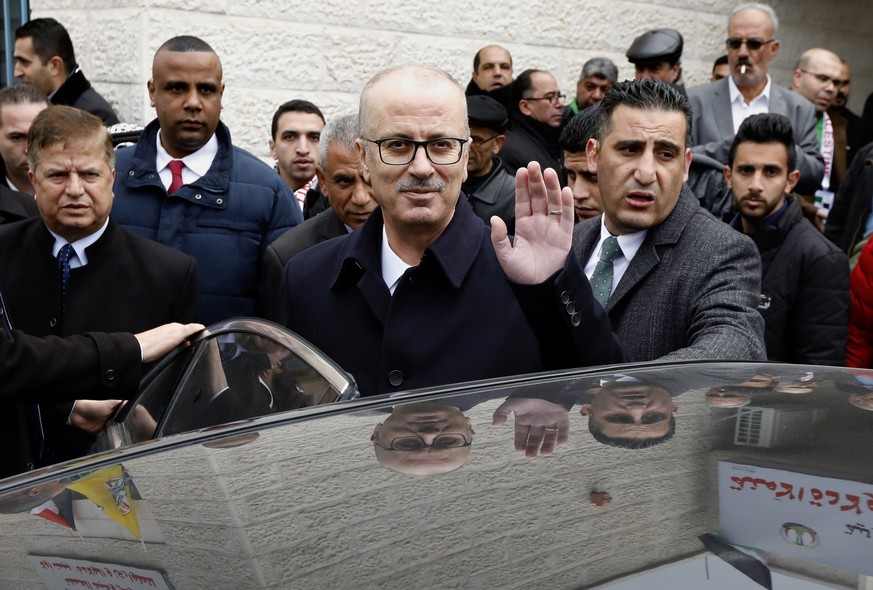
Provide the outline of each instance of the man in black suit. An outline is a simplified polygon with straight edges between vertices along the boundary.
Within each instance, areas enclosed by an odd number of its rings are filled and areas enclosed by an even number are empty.
[[[0,228],[0,281],[11,323],[18,329],[35,336],[65,336],[90,332],[141,332],[169,322],[194,322],[197,316],[196,265],[192,258],[123,230],[108,219],[113,200],[114,154],[108,132],[97,117],[72,107],[54,106],[37,115],[28,137],[29,176],[35,188],[40,217]],[[59,425],[48,417],[57,409],[45,408],[42,418],[47,434],[63,429],[69,408],[65,409]],[[44,457],[36,462],[50,462],[53,457]]]
[[[15,62],[14,76],[27,84],[34,85],[50,98],[52,105],[69,105],[89,112],[101,118],[105,125],[109,126],[120,123],[116,113],[106,100],[94,90],[76,62],[75,54],[70,36],[64,27],[53,18],[38,18],[21,25],[15,32],[14,58]]]
[[[320,164],[316,169],[319,186],[329,202],[330,208],[287,231],[268,247],[263,258],[264,293],[267,304],[267,318],[278,319],[279,295],[283,271],[289,260],[302,251],[321,242],[344,235],[360,227],[376,207],[372,186],[364,179],[355,144],[358,135],[356,115],[348,115],[331,120],[322,131],[319,145]]]

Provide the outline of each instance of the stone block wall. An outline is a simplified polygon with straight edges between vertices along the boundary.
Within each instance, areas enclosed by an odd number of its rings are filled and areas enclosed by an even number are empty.
[[[621,77],[633,77],[633,71],[623,54],[635,36],[648,29],[668,26],[680,30],[685,37],[684,76],[687,86],[707,82],[713,60],[722,54],[728,15],[735,3],[722,0],[634,0],[530,3],[524,0],[444,0],[440,2],[390,2],[386,0],[317,0],[31,0],[32,17],[53,16],[69,28],[83,70],[98,90],[116,107],[122,120],[144,124],[154,117],[146,90],[153,54],[162,41],[179,34],[195,34],[212,44],[222,59],[226,84],[223,119],[231,128],[235,143],[267,159],[270,121],[276,106],[289,99],[305,98],[319,105],[328,117],[355,112],[360,89],[369,77],[386,66],[420,61],[444,68],[464,84],[469,82],[473,54],[487,43],[500,43],[512,52],[516,73],[532,66],[553,71],[567,94],[572,97],[582,63],[600,54],[618,63]],[[773,0],[773,5],[780,17],[782,47],[771,71],[777,83],[788,85],[797,55],[812,46],[828,47],[847,59],[854,69],[851,106],[857,113],[873,87],[873,39],[869,35],[873,17],[868,0]]]

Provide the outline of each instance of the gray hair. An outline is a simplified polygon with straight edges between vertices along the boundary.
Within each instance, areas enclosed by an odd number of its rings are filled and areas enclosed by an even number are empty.
[[[596,77],[606,79],[613,85],[617,83],[618,79],[618,68],[611,60],[605,57],[595,57],[587,61],[583,66],[580,76],[580,80],[591,77]]]
[[[774,10],[770,5],[763,3],[754,3],[745,3],[738,6],[733,10],[730,16],[728,25],[729,27],[733,17],[741,11],[747,9],[755,9],[764,12],[769,18],[771,22],[773,38],[775,38],[778,32],[779,24],[779,20]]]
[[[357,152],[355,142],[359,135],[358,130],[358,120],[356,115],[344,115],[346,116],[337,117],[330,119],[322,130],[319,143],[319,147],[320,163],[323,170],[327,173],[328,169],[327,163],[328,161],[327,155],[330,145],[336,143],[341,147],[353,153]]]
[[[448,72],[433,66],[418,64],[410,64],[406,65],[396,66],[381,71],[372,77],[363,88],[360,98],[358,117],[358,130],[360,134],[368,133],[370,95],[374,87],[384,79],[394,74],[404,72],[408,75],[419,79],[423,82],[429,82],[435,79],[443,79],[456,87],[460,92],[460,97],[464,96],[463,88]],[[464,122],[468,120],[466,101],[461,99]],[[422,91],[426,93],[427,85],[421,84]]]

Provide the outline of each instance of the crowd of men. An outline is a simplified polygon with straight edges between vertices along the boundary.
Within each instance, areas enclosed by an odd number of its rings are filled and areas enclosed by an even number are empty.
[[[727,20],[726,54],[714,62],[712,83],[685,89],[682,77],[683,35],[672,28],[642,32],[626,52],[637,79],[620,82],[616,64],[602,56],[583,63],[574,99],[568,103],[553,73],[530,67],[516,76],[508,50],[492,44],[476,53],[467,90],[437,67],[406,65],[381,71],[363,87],[358,113],[327,119],[316,105],[296,98],[276,108],[269,137],[274,170],[232,142],[231,131],[220,119],[224,86],[221,59],[203,39],[174,36],[155,52],[147,91],[157,114],[131,146],[113,149],[111,127],[119,119],[78,68],[68,33],[54,18],[32,20],[15,31],[15,74],[22,84],[0,90],[0,278],[3,360],[4,431],[28,449],[0,467],[0,476],[81,453],[75,432],[106,416],[110,404],[94,407],[79,396],[123,398],[131,394],[143,365],[206,325],[231,317],[252,316],[276,320],[310,341],[355,377],[363,395],[559,368],[662,359],[729,359],[843,365],[873,341],[873,298],[853,294],[850,319],[850,254],[873,285],[873,251],[864,247],[873,228],[873,134],[868,123],[847,109],[850,66],[827,48],[812,48],[799,55],[790,90],[773,83],[767,68],[780,49],[777,15],[769,6],[755,3],[738,6]],[[53,350],[80,351],[64,371],[26,381]],[[33,419],[42,423],[40,440],[33,440]]]

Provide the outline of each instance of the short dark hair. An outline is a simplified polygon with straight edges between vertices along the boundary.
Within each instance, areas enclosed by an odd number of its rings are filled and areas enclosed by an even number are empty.
[[[713,66],[713,70],[717,67],[721,65],[727,65],[729,64],[728,60],[728,56],[726,54],[717,58],[714,62]]]
[[[326,122],[322,113],[316,105],[308,101],[300,99],[294,99],[279,106],[272,118],[271,131],[271,136],[275,141],[278,130],[279,121],[282,115],[289,112],[299,112],[313,114],[317,115],[324,123]]]
[[[670,421],[670,425],[667,433],[660,437],[639,439],[626,437],[620,438],[612,438],[604,435],[596,421],[593,417],[589,416],[588,424],[589,430],[596,441],[609,446],[634,450],[650,448],[661,444],[669,440],[674,436],[676,424],[675,416],[671,416]]]
[[[198,37],[189,35],[183,35],[174,37],[166,41],[160,46],[156,53],[163,51],[180,52],[200,52],[215,53],[214,49],[207,43]]]
[[[512,105],[513,109],[518,110],[518,103],[523,99],[527,97],[533,88],[532,75],[538,73],[550,73],[546,71],[538,69],[528,69],[521,72],[512,84],[512,90],[511,94],[512,98]]]
[[[792,125],[790,121],[786,116],[775,113],[763,113],[750,116],[743,121],[734,139],[729,152],[728,165],[732,167],[737,149],[741,143],[750,142],[759,144],[780,143],[786,147],[787,153],[787,164],[789,173],[795,169],[797,162],[797,155]]]
[[[670,112],[680,112],[685,115],[686,125],[686,148],[690,142],[692,121],[692,108],[687,98],[672,85],[660,80],[640,79],[636,80],[620,82],[607,92],[602,100],[597,106],[597,111],[600,115],[597,127],[597,139],[601,140],[609,130],[612,114],[616,107],[623,105],[640,110],[662,110]]]
[[[76,59],[71,39],[66,29],[56,20],[52,18],[38,18],[25,23],[16,29],[14,36],[16,40],[31,37],[34,51],[39,57],[44,65],[53,57],[57,56],[62,59],[65,71],[68,75],[76,69]]]
[[[37,88],[29,84],[18,84],[0,89],[0,116],[2,116],[3,105],[24,104],[42,104],[49,106],[50,104],[46,96]]]
[[[596,104],[582,110],[572,118],[561,133],[559,140],[560,146],[563,150],[572,153],[581,153],[586,151],[586,146],[589,139],[596,138],[598,124],[601,117]]]
[[[36,171],[40,161],[41,151],[59,143],[65,146],[81,141],[97,141],[102,149],[102,157],[111,170],[115,167],[115,154],[109,132],[99,117],[78,108],[62,105],[54,105],[40,112],[34,119],[28,134],[27,145],[28,162],[31,170]]]

